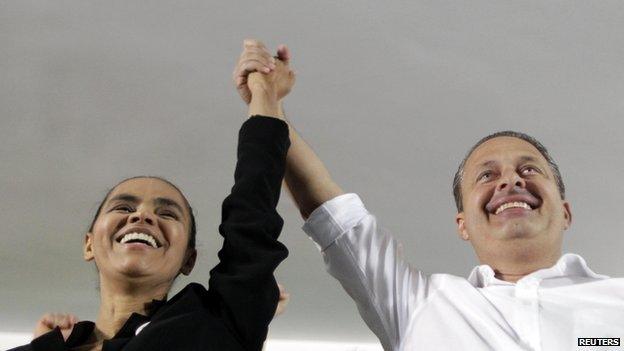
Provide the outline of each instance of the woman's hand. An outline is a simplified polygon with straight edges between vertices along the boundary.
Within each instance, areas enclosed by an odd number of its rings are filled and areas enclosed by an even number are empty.
[[[280,284],[278,284],[278,286],[280,294],[278,304],[275,313],[275,317],[280,315],[283,314],[287,306],[290,299],[290,294],[286,291],[284,286]]]
[[[57,327],[59,327],[63,336],[64,340],[67,340],[74,326],[78,321],[77,317],[71,314],[47,313],[41,317],[37,323],[34,333],[33,338],[36,338],[40,336],[53,330]]]
[[[295,82],[295,74],[289,67],[289,63],[291,56],[289,49],[284,45],[278,46],[277,52],[275,57],[271,56],[268,50],[261,41],[250,39],[246,39],[243,45],[244,48],[233,74],[233,79],[239,93],[243,101],[248,104],[251,102],[254,88],[257,88],[274,96],[278,101],[284,98],[291,90]]]

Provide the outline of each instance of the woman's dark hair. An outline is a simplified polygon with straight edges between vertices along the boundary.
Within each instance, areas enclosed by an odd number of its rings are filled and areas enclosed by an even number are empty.
[[[106,195],[99,205],[94,217],[91,223],[89,228],[89,232],[92,232],[95,223],[101,211],[104,204],[114,189],[119,185],[127,181],[134,179],[146,178],[151,179],[156,179],[164,182],[176,189],[182,197],[188,210],[190,219],[189,232],[189,239],[188,244],[189,248],[195,249],[196,243],[196,223],[193,211],[188,201],[180,189],[176,185],[165,179],[161,177],[155,176],[136,176],[134,177],[126,178],[119,182],[112,188],[108,191]]]

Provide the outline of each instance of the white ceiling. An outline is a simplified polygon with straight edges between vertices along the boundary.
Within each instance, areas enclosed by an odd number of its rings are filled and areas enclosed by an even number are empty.
[[[4,227],[0,249],[0,331],[30,331],[38,317],[46,311],[67,311],[92,320],[98,304],[95,268],[81,259],[81,240],[99,200],[113,184],[125,177],[142,174],[162,175],[183,188],[198,214],[200,260],[189,280],[206,282],[220,245],[217,229],[221,203],[233,182],[236,134],[246,115],[229,78],[245,37],[262,38],[272,47],[285,42],[291,47],[299,81],[285,105],[290,118],[318,152],[343,188],[360,194],[371,211],[404,243],[410,262],[426,271],[466,275],[477,262],[470,247],[456,237],[450,183],[459,160],[475,140],[496,130],[515,129],[537,136],[550,148],[563,173],[574,215],[574,225],[567,233],[565,250],[583,254],[596,272],[624,276],[621,200],[624,196],[622,118],[624,110],[624,4],[619,1],[268,1],[262,2],[218,1],[0,1],[0,219]],[[324,271],[318,251],[299,229],[302,223],[290,200],[285,195],[279,207],[286,223],[281,237],[292,253],[276,272],[293,296],[287,313],[272,324],[272,337],[366,342],[374,340],[346,295]]]

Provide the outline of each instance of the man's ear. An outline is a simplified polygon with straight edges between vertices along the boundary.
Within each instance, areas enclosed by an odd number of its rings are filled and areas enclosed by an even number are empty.
[[[458,234],[461,239],[466,241],[469,240],[469,236],[467,230],[465,226],[465,221],[464,212],[459,212],[456,216],[456,221]]]
[[[83,257],[85,261],[91,261],[94,259],[93,248],[93,233],[90,232],[85,235],[85,241],[83,247]]]
[[[194,266],[196,261],[197,253],[196,249],[192,248],[188,248],[185,256],[185,260],[180,270],[181,273],[188,276],[191,272]]]
[[[564,230],[566,230],[570,228],[572,221],[572,215],[571,208],[569,202],[565,201],[563,202],[564,214],[565,222],[564,226]]]

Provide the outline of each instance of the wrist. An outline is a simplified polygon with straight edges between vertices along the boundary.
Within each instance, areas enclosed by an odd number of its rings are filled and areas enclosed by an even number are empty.
[[[277,100],[277,93],[275,89],[269,84],[265,82],[260,81],[252,82],[248,83],[248,86],[252,95],[252,99],[254,97],[265,99],[272,99]]]
[[[282,119],[286,120],[285,118],[285,114],[283,108],[283,99],[279,99],[281,100],[278,100],[277,105],[278,110],[277,112],[279,117]]]
[[[270,91],[265,90],[256,88],[257,89],[252,90],[252,96],[251,101],[249,105],[249,116],[260,115],[279,118],[281,119],[282,115],[280,113],[280,105],[277,99],[275,94]]]

